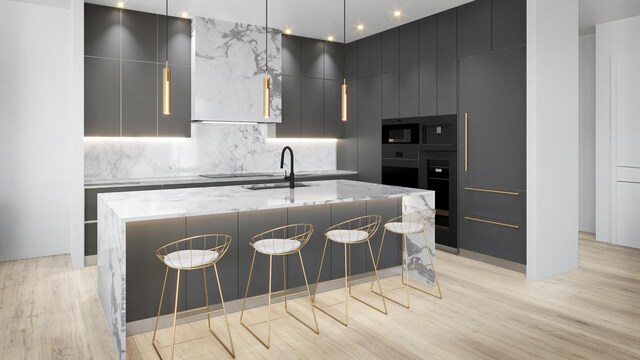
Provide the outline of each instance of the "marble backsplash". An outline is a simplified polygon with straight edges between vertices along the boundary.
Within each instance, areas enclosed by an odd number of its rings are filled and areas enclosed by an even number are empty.
[[[288,144],[293,148],[295,155],[295,171],[327,171],[336,169],[336,140],[296,140],[286,141],[267,138],[268,124],[205,124],[192,123],[192,138],[85,138],[84,149],[84,158],[85,180],[134,179],[248,172],[275,172],[279,171],[281,149]]]

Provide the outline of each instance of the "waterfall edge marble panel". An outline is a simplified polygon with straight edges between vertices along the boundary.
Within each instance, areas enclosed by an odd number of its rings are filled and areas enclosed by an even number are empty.
[[[295,153],[295,168],[297,172],[308,171],[327,171],[336,169],[336,142],[324,140],[320,141],[285,141],[268,139],[268,125],[264,124],[251,125],[237,124],[192,124],[192,138],[134,139],[85,138],[84,148],[85,170],[85,181],[117,179],[132,179],[187,176],[205,174],[223,174],[247,172],[273,172],[279,170],[280,151],[286,145],[290,145]]]
[[[275,29],[268,29],[268,54],[265,53],[265,26],[260,26],[196,17],[192,23],[192,95],[192,120],[251,121],[275,123],[281,123],[281,91],[282,87],[281,52],[281,32]],[[268,70],[271,80],[271,116],[264,119],[262,114],[263,84],[266,58],[268,61]]]

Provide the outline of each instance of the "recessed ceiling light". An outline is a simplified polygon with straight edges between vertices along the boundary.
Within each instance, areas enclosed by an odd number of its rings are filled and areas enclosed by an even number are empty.
[[[286,29],[285,32],[285,34],[290,35],[292,34],[292,29]]]
[[[400,17],[402,14],[403,13],[399,10],[395,10],[393,13],[394,16],[396,17]]]
[[[334,36],[329,36],[328,35],[327,40],[331,42],[334,41]]]
[[[116,6],[119,8],[121,8],[121,9],[125,7],[125,2],[117,2]]]
[[[364,25],[362,24],[360,24],[356,26],[357,30],[361,30],[360,31],[364,30]]]
[[[183,12],[181,15],[182,18],[186,18],[185,19],[189,17],[189,14],[187,12]]]

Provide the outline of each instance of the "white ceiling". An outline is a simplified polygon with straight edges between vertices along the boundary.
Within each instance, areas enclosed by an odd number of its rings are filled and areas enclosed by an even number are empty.
[[[595,25],[640,15],[640,0],[580,0],[580,35],[595,33]]]
[[[467,3],[473,0],[346,0],[347,22],[346,37],[349,42]],[[269,0],[269,27],[281,29],[292,29],[294,35],[321,39],[325,39],[332,34],[336,41],[343,42],[343,0]],[[265,0],[169,0],[169,13],[173,16],[181,16],[185,11],[190,17],[199,16],[259,25],[265,23]],[[126,9],[165,14],[165,0],[123,0]],[[85,0],[85,2],[109,6],[116,6],[117,0]],[[398,18],[392,14],[398,9],[403,14]],[[362,24],[366,27],[361,31],[356,29],[357,24]]]

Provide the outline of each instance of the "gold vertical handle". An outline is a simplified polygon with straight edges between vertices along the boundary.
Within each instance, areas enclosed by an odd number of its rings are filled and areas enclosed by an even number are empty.
[[[464,117],[464,129],[465,127],[464,134],[464,168],[465,172],[468,172],[468,114],[469,113],[465,112]]]

